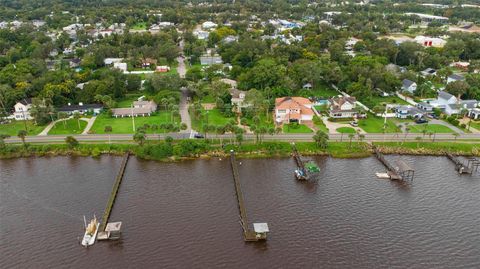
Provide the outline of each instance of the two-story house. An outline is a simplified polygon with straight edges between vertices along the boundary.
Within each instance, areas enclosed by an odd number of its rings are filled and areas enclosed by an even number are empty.
[[[283,97],[275,99],[275,121],[278,125],[291,123],[292,122],[304,123],[305,122],[311,122],[313,119],[312,103],[309,99],[301,97]]]
[[[343,97],[337,97],[329,99],[329,116],[332,118],[352,118],[358,115],[358,112],[355,110],[356,106],[356,98],[354,97],[345,97],[341,96]]]
[[[14,111],[13,116],[15,120],[32,120],[33,118],[30,114],[30,110],[32,106],[32,102],[30,98],[26,99],[24,99],[16,103],[14,107]]]
[[[458,114],[462,112],[462,110],[472,110],[478,106],[478,100],[461,100],[449,93],[444,91],[440,91],[436,100],[429,103],[434,107],[441,109],[445,114],[449,115]]]

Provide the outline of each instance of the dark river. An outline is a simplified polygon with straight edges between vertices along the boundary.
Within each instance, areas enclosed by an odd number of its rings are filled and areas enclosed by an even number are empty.
[[[0,160],[0,268],[480,268],[480,176],[459,176],[448,159],[441,157],[400,157],[416,169],[415,181],[408,185],[375,178],[375,172],[385,172],[384,167],[374,158],[348,160],[320,157],[315,159],[322,169],[318,184],[296,182],[293,177],[294,161],[290,159],[262,159],[242,160],[239,169],[250,222],[268,222],[271,231],[265,243],[244,243],[229,161],[216,159],[188,161],[179,163],[162,163],[131,158],[111,216],[110,221],[123,221],[123,239],[118,241],[98,242],[87,250],[78,244],[77,238],[83,235],[83,215],[101,217],[122,158],[106,156],[99,159],[74,157],[36,158]],[[393,160],[397,156],[386,156]]]

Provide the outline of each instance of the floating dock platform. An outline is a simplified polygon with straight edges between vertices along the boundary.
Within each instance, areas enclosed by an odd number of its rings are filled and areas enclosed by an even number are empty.
[[[377,173],[377,177],[384,178],[389,178],[393,180],[413,181],[414,177],[414,169],[407,164],[401,160],[396,160],[396,165],[392,165],[389,161],[385,159],[384,155],[378,151],[378,149],[374,147],[375,156],[387,169],[387,173]]]
[[[458,173],[463,174],[473,174],[473,173],[478,171],[478,167],[480,166],[480,162],[478,159],[474,158],[467,158],[467,159],[466,163],[461,161],[458,156],[456,156],[448,152],[445,152],[446,157],[450,160],[455,164],[455,169]]]

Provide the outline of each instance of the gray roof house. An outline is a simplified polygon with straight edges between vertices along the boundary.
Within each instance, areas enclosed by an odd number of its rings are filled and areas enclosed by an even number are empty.
[[[406,79],[405,78],[402,82],[402,91],[405,91],[413,94],[415,91],[417,87],[417,86],[416,82]]]
[[[436,75],[436,70],[432,68],[428,68],[422,71],[421,72],[422,76],[424,77],[428,76],[432,76]]]
[[[465,77],[461,75],[457,74],[453,74],[449,76],[448,76],[447,80],[447,84],[452,83],[450,82],[460,81],[464,81],[465,79]]]

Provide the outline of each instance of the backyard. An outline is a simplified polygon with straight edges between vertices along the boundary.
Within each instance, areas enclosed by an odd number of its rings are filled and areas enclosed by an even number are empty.
[[[87,124],[87,122],[82,120],[79,120],[80,125],[80,129],[79,129],[77,120],[75,119],[67,119],[69,120],[57,122],[54,126],[48,133],[48,135],[52,135],[73,134],[81,134],[85,128]]]
[[[371,109],[374,107],[378,105],[385,104],[392,104],[407,105],[409,104],[405,101],[396,96],[380,97],[382,96],[373,96],[366,99],[364,99],[358,100],[362,103]]]
[[[145,30],[147,29],[147,25],[146,22],[139,22],[137,23],[130,28],[133,30]]]
[[[134,134],[132,119],[131,117],[119,118],[111,117],[105,113],[101,113],[96,119],[95,122],[90,131],[91,133],[100,134],[105,134],[105,126],[112,126],[112,133],[119,134]],[[172,123],[171,118],[171,113],[166,111],[158,111],[151,115],[153,116],[141,117],[135,117],[134,119],[136,128],[144,126],[146,124],[150,125],[154,125],[160,126],[160,124],[165,124]],[[152,128],[149,128],[145,131],[148,133],[160,133],[166,131],[161,129],[156,130],[152,130]],[[175,124],[179,125],[181,120],[178,116],[174,120]]]
[[[0,124],[0,134],[3,134],[8,135],[12,137],[17,136],[19,130],[25,130],[25,122],[23,121],[15,121],[15,120],[10,123],[6,124]],[[40,126],[34,125],[33,121],[27,121],[28,136],[29,135],[36,135],[40,133],[46,126]]]

